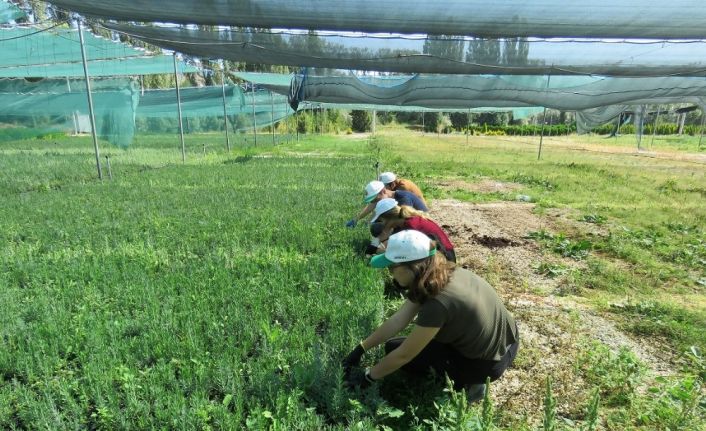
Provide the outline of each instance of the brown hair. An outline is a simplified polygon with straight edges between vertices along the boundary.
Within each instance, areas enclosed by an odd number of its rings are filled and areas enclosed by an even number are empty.
[[[405,264],[415,275],[414,281],[408,291],[408,298],[413,302],[421,304],[425,302],[428,298],[436,296],[447,284],[456,265],[446,259],[443,253],[437,252],[433,256],[417,261]],[[434,241],[432,241],[432,246],[435,246]]]
[[[417,210],[411,206],[404,205],[400,206],[397,206],[382,214],[378,217],[384,222],[386,226],[390,226],[391,224],[395,224],[395,222],[403,222],[407,219],[414,217],[420,217],[425,219],[429,219],[428,215],[424,212]]]

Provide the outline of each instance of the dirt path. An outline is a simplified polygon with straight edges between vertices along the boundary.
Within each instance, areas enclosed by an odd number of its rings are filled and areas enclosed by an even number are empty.
[[[582,142],[573,136],[567,137],[544,137],[544,144],[549,148],[554,147],[579,152],[600,153],[669,160],[691,163],[706,164],[706,154],[681,151],[667,148],[651,149],[643,148],[637,151],[636,147],[619,145],[611,145],[609,141],[604,137],[604,143],[588,142]],[[526,143],[529,145],[536,145],[535,139],[538,141],[538,137],[534,137],[534,140],[527,141],[528,136],[523,138],[511,137],[495,137],[494,141],[501,141],[511,143]]]
[[[544,230],[554,233],[597,228],[593,225],[578,222],[570,212],[557,210],[539,216],[533,212],[535,204],[522,202],[501,202],[481,204],[466,203],[454,200],[437,200],[432,203],[430,214],[447,232],[455,245],[459,264],[484,276],[500,293],[517,319],[521,334],[521,352],[516,363],[492,389],[497,406],[508,411],[541,413],[546,376],[552,376],[559,412],[566,417],[578,415],[586,404],[587,385],[577,377],[574,368],[579,343],[589,340],[600,341],[615,351],[626,345],[655,375],[674,374],[672,355],[658,343],[629,336],[618,329],[615,323],[572,298],[558,294],[566,282],[565,276],[550,278],[537,274],[536,267],[541,262],[555,263],[580,270],[583,264],[543,250],[532,240],[526,237],[530,232]],[[504,188],[496,182],[490,189]],[[488,182],[473,187],[488,188]]]

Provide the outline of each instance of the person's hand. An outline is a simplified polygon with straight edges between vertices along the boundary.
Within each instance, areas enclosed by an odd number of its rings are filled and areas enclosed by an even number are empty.
[[[350,219],[352,220],[347,221],[345,225],[346,227],[350,228],[354,228],[356,225],[356,220],[354,219]]]
[[[366,247],[365,252],[364,252],[366,256],[370,256],[371,257],[376,254],[378,253],[378,247],[374,245],[371,244]]]
[[[345,382],[346,386],[350,389],[367,389],[374,381],[369,374],[369,370],[364,370],[357,367],[350,372],[346,374],[345,378]]]
[[[359,365],[362,357],[365,352],[365,350],[362,345],[362,343],[359,343],[354,350],[350,352],[342,362],[343,369],[346,376],[350,373],[351,369]]]

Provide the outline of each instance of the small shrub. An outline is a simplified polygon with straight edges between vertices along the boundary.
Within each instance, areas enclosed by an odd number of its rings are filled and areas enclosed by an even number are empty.
[[[636,394],[636,388],[640,384],[645,373],[646,368],[628,348],[622,346],[618,352],[611,351],[605,344],[594,342],[584,348],[578,362],[578,367],[588,382],[597,385],[608,406],[629,406]]]
[[[596,214],[586,214],[581,217],[580,220],[581,221],[588,223],[596,224],[601,225],[605,223],[607,217]]]

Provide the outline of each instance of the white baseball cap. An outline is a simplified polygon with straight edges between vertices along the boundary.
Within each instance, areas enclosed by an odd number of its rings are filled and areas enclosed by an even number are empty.
[[[375,213],[372,219],[371,218],[371,223],[375,222],[381,215],[394,208],[397,206],[397,201],[392,198],[384,198],[377,202],[375,209]]]
[[[380,181],[371,181],[366,185],[365,190],[365,195],[364,202],[368,203],[372,202],[377,195],[385,188],[383,183]]]
[[[386,185],[396,180],[396,175],[392,172],[385,172],[381,174],[380,173],[379,180]]]
[[[410,262],[426,258],[435,254],[437,249],[431,247],[431,239],[423,233],[415,230],[404,230],[389,237],[387,246],[384,254],[379,254],[371,258],[370,265],[376,268],[384,268],[396,263]]]

